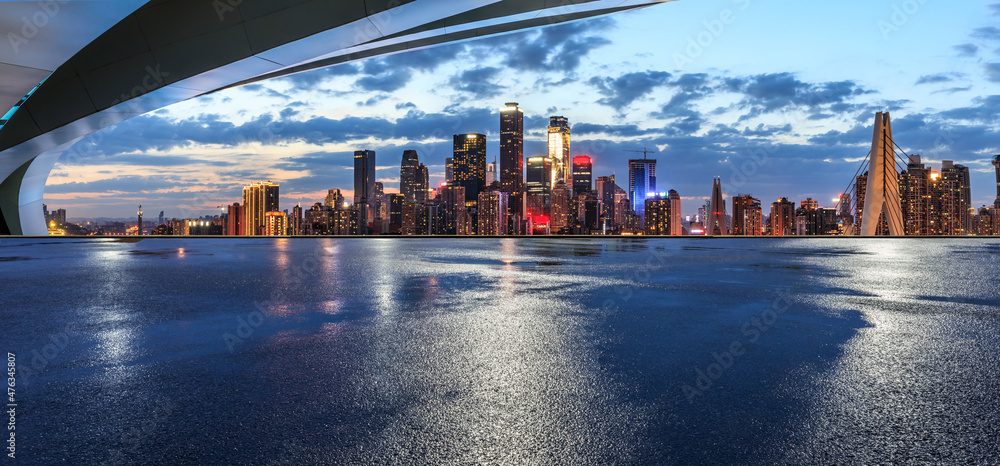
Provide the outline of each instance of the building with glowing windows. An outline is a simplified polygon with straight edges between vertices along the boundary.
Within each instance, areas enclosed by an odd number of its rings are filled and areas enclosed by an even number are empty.
[[[520,217],[524,215],[521,211],[524,186],[524,163],[523,148],[524,132],[523,128],[524,112],[516,102],[510,102],[500,109],[500,175],[499,179],[502,192],[509,193],[511,214]]]
[[[279,211],[279,185],[268,181],[262,181],[258,183],[253,183],[243,187],[244,229],[245,236],[263,235],[266,224],[266,213]]]
[[[639,229],[643,228],[645,224],[644,211],[645,213],[645,199],[656,194],[656,160],[644,158],[642,159],[633,159],[629,160],[629,188],[628,195],[631,202],[631,210],[639,217]]]
[[[758,236],[762,235],[762,210],[760,200],[748,195],[739,195],[732,198],[733,206],[733,220],[732,229],[733,235]]]
[[[553,162],[553,179],[552,183],[554,187],[557,180],[562,180],[566,185],[571,187],[573,182],[571,169],[570,150],[570,129],[568,121],[565,117],[559,116],[552,116],[550,119],[550,124],[548,128],[548,154]]]
[[[592,176],[593,162],[591,158],[587,156],[577,156],[573,158],[572,165],[573,193],[578,196],[592,191]]]
[[[526,201],[528,212],[531,216],[548,215],[550,202],[552,175],[552,159],[546,156],[534,156],[528,158],[527,162],[526,177]]]
[[[453,138],[453,174],[454,178],[453,185],[465,188],[465,197],[467,205],[473,206],[478,199],[478,194],[484,190],[485,186],[486,158],[486,135],[478,133],[470,134],[456,134]]]

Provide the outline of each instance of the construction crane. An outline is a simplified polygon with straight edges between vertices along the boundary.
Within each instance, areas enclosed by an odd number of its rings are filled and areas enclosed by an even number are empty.
[[[644,157],[642,158],[646,159],[648,154],[657,153],[657,151],[653,151],[647,150],[645,146],[644,146],[642,150],[623,150],[623,152],[629,152],[642,153]]]

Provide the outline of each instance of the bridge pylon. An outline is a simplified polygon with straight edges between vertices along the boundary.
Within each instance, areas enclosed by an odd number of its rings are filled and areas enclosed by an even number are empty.
[[[890,116],[888,112],[878,112],[876,115],[872,147],[868,167],[868,172],[860,234],[864,236],[876,236],[880,216],[884,216],[890,236],[901,236],[905,235],[899,190],[899,175],[896,169],[894,145],[892,135]]]

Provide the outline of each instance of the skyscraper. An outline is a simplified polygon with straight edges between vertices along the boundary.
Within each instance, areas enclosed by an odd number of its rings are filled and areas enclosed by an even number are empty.
[[[454,135],[454,150],[453,154],[454,174],[454,185],[464,187],[466,202],[473,205],[478,199],[478,195],[485,187],[486,145],[486,135],[477,133]]]
[[[592,169],[593,163],[591,158],[587,156],[577,156],[573,158],[572,165],[573,190],[575,195],[581,195],[592,190]]]
[[[738,235],[757,236],[762,234],[762,211],[761,204],[759,200],[749,195],[740,195],[732,198],[733,204],[733,220],[732,231],[733,235]]]
[[[770,230],[770,234],[773,236],[792,235],[795,230],[796,224],[795,203],[790,201],[786,198],[782,198],[771,205],[771,214],[769,218]]]
[[[675,236],[679,236],[683,235],[681,198],[678,192],[672,189],[668,193],[669,206],[670,210],[669,223],[669,235]]]
[[[521,207],[521,197],[524,190],[523,123],[523,109],[519,108],[517,102],[508,102],[500,111],[500,183],[502,191],[510,194],[510,204],[511,214],[522,216]]]
[[[300,204],[297,204],[292,210],[288,227],[289,234],[294,235],[303,235],[303,209]]]
[[[485,191],[478,194],[478,234],[486,236],[497,236],[507,234],[507,207],[508,193],[497,191]]]
[[[496,159],[492,162],[487,164],[486,169],[486,185],[488,186],[495,182],[499,182],[497,175],[497,163]]]
[[[544,215],[548,215],[548,206],[550,202],[552,171],[552,159],[546,156],[534,156],[528,158],[527,162],[526,177],[526,185],[528,213],[532,216]]]
[[[904,230],[906,235],[941,235],[940,197],[937,182],[938,178],[932,170],[921,163],[920,155],[911,154],[906,169],[899,174],[899,192],[901,209],[903,216]]]
[[[417,203],[426,204],[429,190],[429,172],[426,165],[420,164],[417,169],[416,175],[414,195]]]
[[[560,116],[551,116],[548,131],[548,152],[549,156],[553,161],[553,187],[558,179],[563,180],[567,187],[572,187],[573,181],[572,176],[570,154],[570,129],[567,118]]]
[[[445,159],[445,182],[450,185],[454,180],[454,167],[453,158],[450,157]]]
[[[409,202],[415,202],[418,182],[418,174],[419,166],[418,155],[415,150],[404,150],[401,162],[400,177],[400,184],[399,191]]]
[[[143,229],[142,220],[143,214],[142,207],[143,206],[139,205],[138,215],[137,228],[137,235],[142,235],[143,233]]]
[[[266,213],[279,211],[279,185],[268,181],[262,181],[259,183],[253,183],[243,187],[244,227],[244,235],[250,236],[264,234],[263,230],[266,225]]]
[[[972,222],[972,212],[969,170],[967,166],[959,165],[949,160],[944,160],[942,164],[942,168],[940,178],[942,227],[944,235],[962,235],[974,233]]]
[[[358,212],[358,217],[359,228],[362,234],[366,234],[368,226],[374,219],[376,202],[375,195],[376,169],[375,152],[368,150],[355,151],[354,160],[354,204]]]
[[[639,229],[644,227],[644,219],[645,199],[656,192],[656,159],[629,159],[629,198],[631,202],[631,208],[639,218]]]
[[[560,233],[569,226],[571,218],[570,207],[571,190],[561,179],[556,182],[551,191],[551,211],[550,220],[551,232],[554,234]]]
[[[729,235],[729,232],[725,202],[721,190],[721,180],[717,177],[713,182],[712,194],[710,200],[709,210],[707,214],[707,221],[705,225],[706,233],[710,235]]]
[[[644,210],[646,218],[644,229],[646,235],[670,235],[670,222],[671,212],[669,199],[660,195],[655,195],[651,197],[647,197],[644,203]]]

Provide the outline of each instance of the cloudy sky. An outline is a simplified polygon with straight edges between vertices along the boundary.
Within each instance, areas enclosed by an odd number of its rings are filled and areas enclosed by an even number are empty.
[[[46,187],[45,201],[51,208],[66,208],[70,218],[132,216],[139,203],[149,215],[163,210],[168,218],[216,213],[220,205],[240,201],[242,185],[261,178],[281,183],[281,208],[320,201],[330,187],[352,193],[353,150],[376,150],[379,179],[389,192],[397,191],[402,150],[417,148],[421,162],[430,167],[432,185],[442,180],[453,133],[481,132],[489,135],[488,161],[498,156],[499,106],[517,101],[525,111],[525,156],[544,154],[547,117],[560,114],[571,121],[573,154],[594,157],[594,176],[618,174],[619,185],[627,189],[627,149],[656,149],[658,190],[676,189],[683,197],[684,213],[693,213],[711,193],[712,176],[722,177],[725,195],[752,194],[768,204],[780,196],[797,202],[810,196],[825,205],[846,188],[870,146],[874,112],[890,108],[896,143],[938,168],[943,159],[970,166],[975,206],[992,203],[996,193],[990,157],[1000,152],[1000,8],[996,0],[843,0],[835,2],[780,0],[680,0],[639,11],[418,51],[324,69],[221,92],[184,102],[106,129],[55,167]]]

